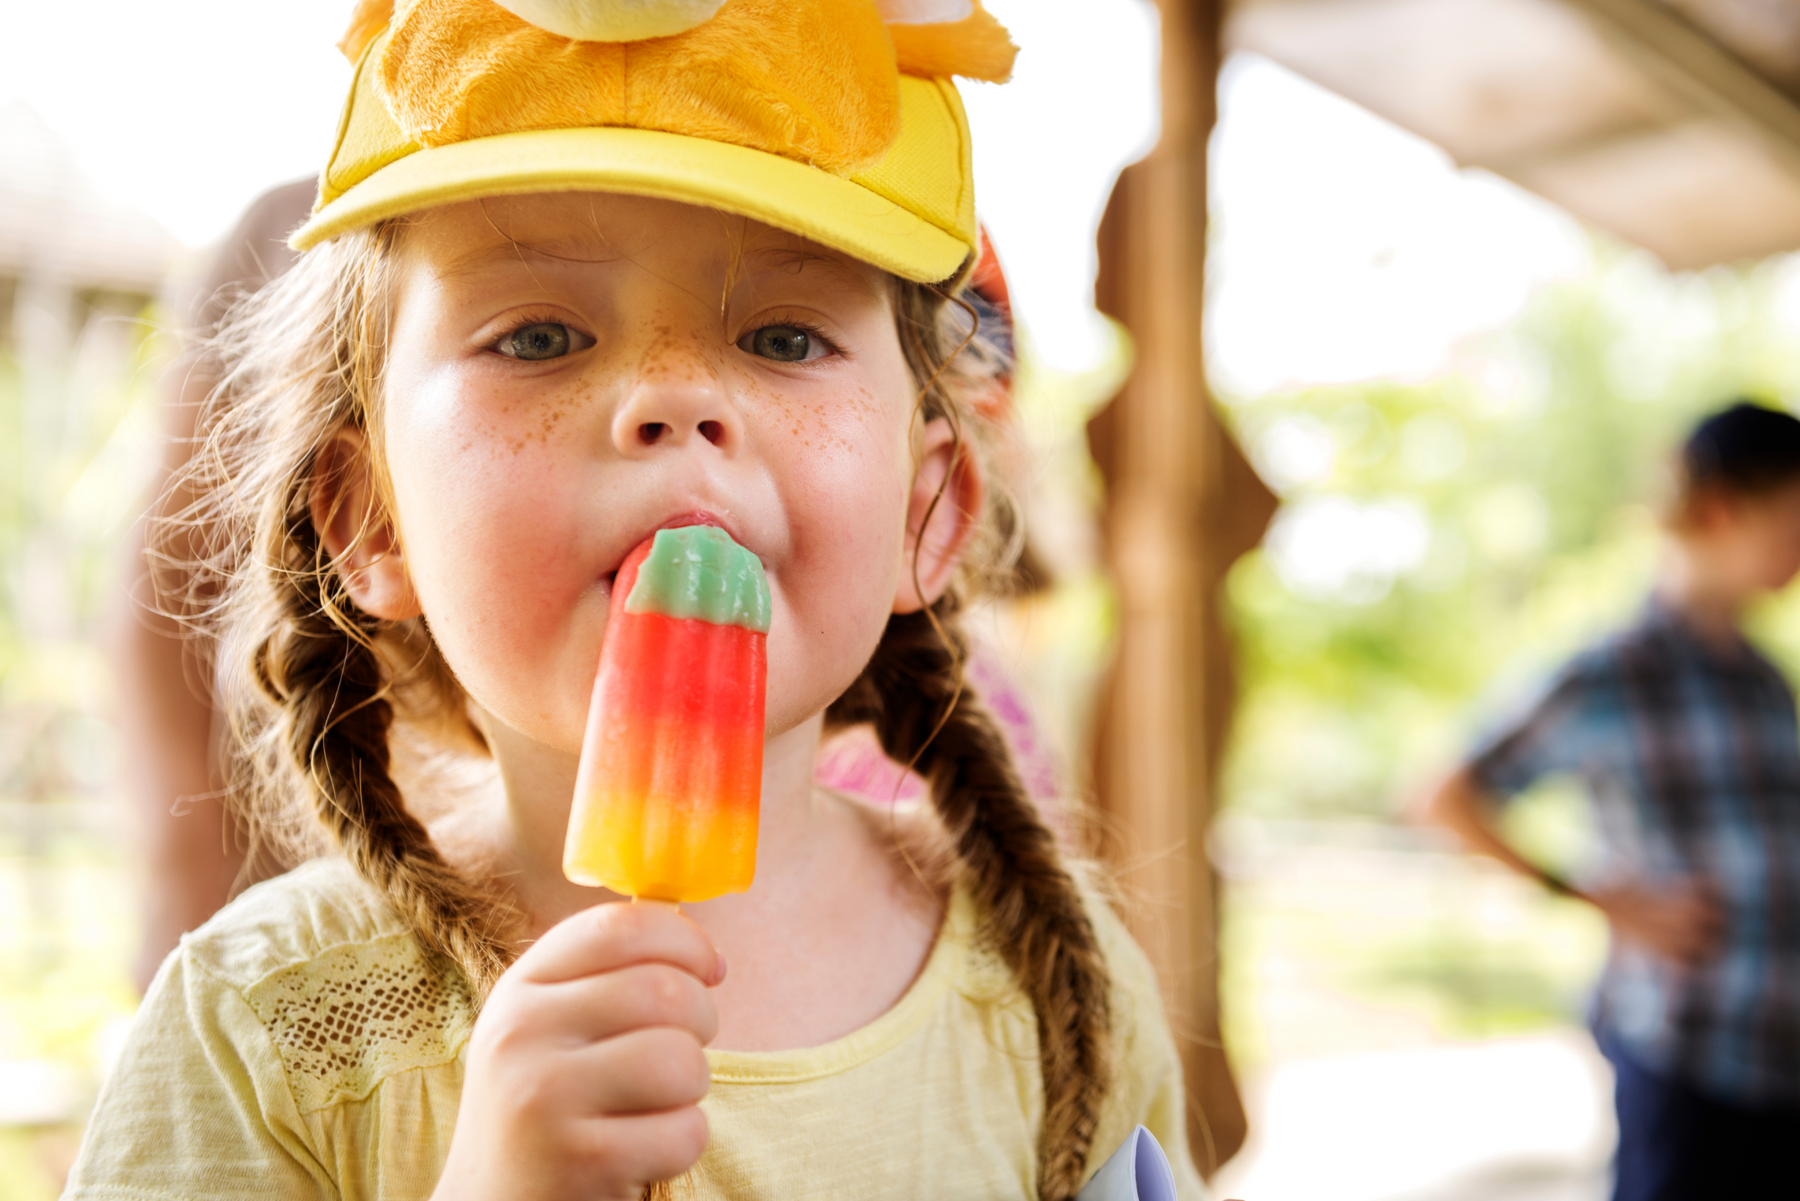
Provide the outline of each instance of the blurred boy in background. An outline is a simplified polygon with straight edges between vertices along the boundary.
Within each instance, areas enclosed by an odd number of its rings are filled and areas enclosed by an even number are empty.
[[[1739,624],[1748,603],[1789,583],[1800,570],[1800,419],[1741,402],[1702,420],[1682,448],[1678,496],[1667,518],[1664,561],[1656,588],[1635,623],[1572,659],[1534,706],[1492,736],[1421,804],[1422,816],[1456,832],[1469,847],[1601,910],[1614,937],[1592,1014],[1596,1038],[1616,1070],[1619,1143],[1614,1201],[1789,1198],[1799,1195],[1791,1149],[1800,1132],[1800,734],[1793,691],[1776,667],[1745,640]],[[1552,773],[1578,775],[1592,797],[1600,834],[1599,862],[1577,887],[1520,856],[1497,832],[1496,808]]]

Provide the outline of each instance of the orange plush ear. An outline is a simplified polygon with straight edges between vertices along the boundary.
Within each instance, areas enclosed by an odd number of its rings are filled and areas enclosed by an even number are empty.
[[[345,33],[336,46],[353,65],[359,62],[365,50],[391,21],[395,0],[358,0]]]
[[[1010,77],[1018,49],[1005,28],[975,0],[949,5],[900,2],[881,4],[896,51],[899,70],[906,75],[931,78],[956,76],[993,83],[1005,83]],[[966,7],[969,11],[958,19],[929,21],[918,18],[938,15],[927,10],[934,8],[956,10]]]

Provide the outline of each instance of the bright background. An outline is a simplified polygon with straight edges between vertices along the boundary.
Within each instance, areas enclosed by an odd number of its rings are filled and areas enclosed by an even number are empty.
[[[1655,563],[1653,499],[1661,450],[1698,408],[1739,389],[1785,399],[1799,386],[1800,267],[1786,260],[1678,277],[1498,179],[1456,171],[1441,152],[1267,63],[1242,57],[1227,64],[1213,162],[1214,216],[1207,352],[1222,411],[1284,503],[1265,549],[1245,558],[1228,585],[1242,656],[1244,696],[1213,853],[1227,881],[1224,961],[1228,1044],[1244,1079],[1257,1133],[1224,1185],[1256,1201],[1599,1198],[1605,1190],[1606,1078],[1578,1027],[1584,992],[1604,948],[1593,916],[1465,859],[1392,819],[1400,800],[1462,744],[1483,716],[1587,636],[1629,612]],[[120,821],[112,684],[100,632],[120,593],[119,539],[138,508],[156,446],[155,381],[173,351],[170,303],[122,315],[98,302],[68,347],[41,348],[21,323],[0,340],[0,974],[0,1201],[51,1197],[134,999],[123,969],[134,937],[129,825]],[[1090,525],[1096,487],[1081,427],[1116,379],[1126,350],[1092,310],[1093,228],[1115,172],[1154,140],[1154,14],[1139,0],[991,0],[1025,49],[1014,84],[964,89],[977,132],[981,205],[1008,267],[1028,349],[1020,406],[1037,465],[1020,484],[1059,587],[994,615],[990,634],[1002,659],[1035,689],[1042,720],[1077,770],[1090,689],[1112,629]],[[179,281],[262,188],[318,169],[349,72],[334,48],[349,0],[278,5],[206,0],[0,3],[0,156],[27,137],[62,154],[101,199],[147,214],[173,237],[168,278]],[[1586,836],[1580,797],[1552,787],[1516,810],[1515,833],[1552,863],[1578,859]],[[1778,654],[1800,645],[1787,606],[1772,606],[1759,627]]]
[[[318,173],[329,150],[351,69],[334,46],[348,18],[349,0],[306,0],[284,4],[215,0],[93,0],[72,11],[67,5],[0,0],[0,104],[19,99],[30,105],[65,142],[81,168],[105,194],[147,212],[189,247],[201,248],[221,237],[252,198],[273,183]],[[1093,268],[1091,225],[1118,168],[1144,152],[1154,138],[1155,114],[1154,13],[1136,0],[1098,0],[1084,4],[1003,0],[990,6],[1026,48],[1014,81],[1004,88],[965,87],[981,150],[977,181],[984,212],[1009,260],[1021,301],[1059,365],[1080,367],[1105,354],[1105,339],[1088,317],[1087,291]]]

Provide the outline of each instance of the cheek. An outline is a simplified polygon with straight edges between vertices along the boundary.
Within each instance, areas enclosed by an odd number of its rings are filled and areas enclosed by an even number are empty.
[[[903,420],[870,400],[865,411],[828,409],[822,417],[786,426],[768,461],[779,464],[791,538],[790,552],[771,582],[788,627],[771,630],[770,727],[776,731],[816,714],[853,682],[878,643],[892,609],[902,568],[905,512],[912,471]]]
[[[526,435],[532,422],[480,403],[480,397],[446,382],[427,381],[390,410],[386,433],[399,528],[409,571],[428,622],[452,668],[478,703],[529,735],[554,744],[577,739],[604,620],[605,597],[583,546],[591,534],[574,500],[582,494],[585,466],[560,437]]]
[[[1743,575],[1756,586],[1766,588],[1777,588],[1787,583],[1800,565],[1800,545],[1788,530],[1777,528],[1765,528],[1757,531],[1755,536],[1744,540],[1745,545],[1739,557],[1743,563]]]

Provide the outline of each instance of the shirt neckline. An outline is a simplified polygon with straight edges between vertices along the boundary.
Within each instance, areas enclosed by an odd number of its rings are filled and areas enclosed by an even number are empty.
[[[1731,668],[1754,666],[1764,661],[1764,657],[1741,629],[1736,629],[1730,646],[1722,646],[1711,641],[1700,632],[1684,612],[1661,596],[1653,592],[1645,606],[1641,624],[1675,638],[1688,649],[1715,664]]]
[[[922,1026],[947,991],[974,933],[975,915],[973,901],[959,884],[952,892],[939,934],[922,970],[900,999],[886,1012],[852,1033],[819,1046],[769,1052],[705,1051],[714,1084],[792,1084],[845,1072],[892,1050]]]

